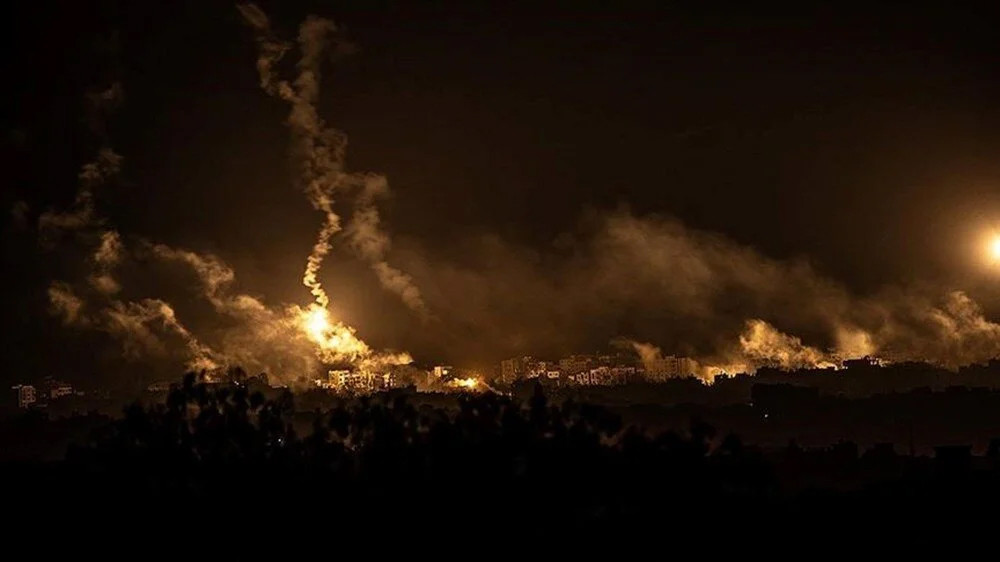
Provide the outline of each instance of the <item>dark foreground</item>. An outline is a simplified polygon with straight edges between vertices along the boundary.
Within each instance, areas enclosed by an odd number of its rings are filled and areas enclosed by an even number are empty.
[[[860,549],[875,543],[899,549],[928,544],[987,546],[1000,516],[1000,447],[995,443],[983,457],[964,447],[939,448],[935,456],[898,456],[891,448],[873,448],[862,454],[851,442],[809,451],[791,446],[767,453],[731,435],[718,435],[709,425],[693,421],[688,431],[650,435],[622,425],[621,418],[600,407],[578,403],[550,404],[540,390],[525,404],[495,395],[463,396],[456,411],[411,405],[403,395],[351,401],[316,414],[312,430],[298,435],[292,427],[292,395],[271,400],[238,387],[210,388],[189,378],[159,405],[130,407],[122,419],[97,427],[85,446],[73,446],[61,462],[7,462],[2,467],[6,503],[17,516],[13,525],[104,536],[112,532],[116,541],[191,533],[208,538],[235,532],[251,538],[320,536],[358,544],[400,545],[397,539],[499,545],[548,543],[576,549],[601,544],[788,552],[789,546]]]

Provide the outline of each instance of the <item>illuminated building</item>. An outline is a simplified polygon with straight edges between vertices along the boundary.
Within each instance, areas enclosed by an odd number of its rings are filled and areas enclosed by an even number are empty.
[[[339,370],[330,370],[326,380],[318,379],[314,382],[319,388],[354,394],[365,394],[389,389],[394,386],[394,376],[391,372],[383,373],[377,373],[361,371]]]
[[[864,369],[877,368],[883,366],[883,361],[876,357],[868,356],[864,356],[866,357],[844,360],[842,364],[845,369]]]
[[[353,394],[366,394],[391,388],[393,381],[392,373],[384,373],[359,372],[343,370],[330,371],[328,382],[320,387]]]
[[[505,383],[509,384],[515,381],[520,373],[519,366],[519,361],[515,358],[501,360],[501,381]]]
[[[651,381],[661,382],[670,378],[689,376],[697,372],[696,364],[693,360],[685,357],[677,357],[672,355],[652,360],[648,360],[644,362],[645,374],[646,378]]]
[[[18,408],[28,408],[33,404],[37,402],[37,395],[35,387],[31,385],[17,385],[12,388],[18,391]]]
[[[559,360],[559,366],[562,372],[569,375],[575,375],[589,370],[594,363],[594,361],[592,357],[588,355],[573,355]]]
[[[56,399],[64,396],[68,396],[74,394],[73,386],[68,383],[48,378],[46,381],[47,390],[49,399]]]
[[[510,384],[521,379],[535,377],[539,375],[539,368],[544,362],[536,361],[532,356],[522,356],[501,361],[501,379],[503,383]]]

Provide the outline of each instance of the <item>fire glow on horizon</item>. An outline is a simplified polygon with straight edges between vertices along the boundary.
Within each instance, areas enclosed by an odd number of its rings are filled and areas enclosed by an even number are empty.
[[[988,252],[989,256],[992,261],[997,264],[1000,264],[1000,234],[995,234],[990,242],[989,241]]]
[[[310,15],[301,23],[296,43],[276,36],[266,14],[251,3],[237,6],[254,33],[258,49],[257,67],[262,91],[287,106],[295,182],[321,217],[300,281],[312,298],[295,304],[269,304],[260,296],[239,292],[235,271],[218,256],[119,233],[99,210],[97,192],[119,174],[123,157],[106,145],[80,171],[77,197],[71,209],[41,214],[38,229],[50,245],[74,231],[88,247],[87,275],[74,282],[52,281],[48,290],[50,310],[64,325],[100,331],[121,342],[124,360],[177,358],[193,371],[239,366],[290,384],[334,365],[374,376],[413,362],[408,353],[372,349],[341,316],[322,283],[321,269],[336,243],[369,266],[376,280],[419,318],[448,337],[449,321],[481,340],[530,348],[551,343],[552,334],[569,333],[619,317],[620,311],[639,309],[689,320],[685,333],[657,343],[631,342],[644,364],[656,365],[677,354],[692,358],[690,373],[708,382],[720,374],[753,373],[759,368],[837,368],[843,360],[871,356],[894,360],[920,360],[952,368],[1000,356],[1000,324],[989,320],[977,302],[960,289],[920,291],[904,286],[861,296],[803,264],[773,259],[723,236],[689,228],[677,219],[610,212],[581,241],[573,263],[541,268],[545,260],[524,260],[517,248],[492,237],[481,246],[482,270],[422,258],[408,261],[413,277],[387,263],[391,240],[380,219],[378,202],[390,192],[387,179],[378,173],[348,171],[345,165],[346,134],[329,125],[318,113],[322,54],[338,40],[337,27],[329,20]],[[136,256],[185,267],[197,275],[197,284],[177,288],[198,291],[201,303],[218,317],[190,324],[182,302],[167,294],[136,290],[127,271]],[[982,230],[967,247],[980,267],[1000,268],[1000,230]],[[105,115],[122,98],[122,86],[116,83],[87,97],[95,115]],[[489,380],[477,375],[443,382],[456,391],[486,391]],[[822,326],[826,335],[803,340],[796,334],[805,326]],[[295,77],[281,77],[294,67],[280,62],[296,51]],[[516,278],[492,278],[501,271],[517,272]],[[722,301],[741,303],[737,309],[715,306]],[[428,288],[426,304],[414,278]],[[529,335],[522,319],[541,329]],[[471,298],[442,298],[467,292]],[[213,329],[217,319],[225,328]]]

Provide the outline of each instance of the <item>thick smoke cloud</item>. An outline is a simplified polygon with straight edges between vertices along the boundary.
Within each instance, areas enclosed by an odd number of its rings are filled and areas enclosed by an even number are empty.
[[[372,269],[381,286],[399,298],[425,322],[396,343],[426,349],[423,360],[490,359],[523,354],[556,356],[605,346],[610,338],[624,337],[644,362],[659,362],[667,355],[694,357],[696,374],[708,378],[719,372],[750,371],[766,365],[790,368],[833,365],[845,358],[874,354],[892,360],[924,360],[952,367],[1000,356],[1000,330],[967,294],[943,288],[890,287],[873,294],[857,295],[801,260],[776,260],[717,234],[691,229],[675,219],[618,211],[588,215],[578,231],[561,236],[549,250],[538,251],[489,235],[460,239],[452,249],[427,249],[410,242],[393,244],[382,223],[378,204],[391,194],[384,176],[345,171],[346,135],[326,124],[317,112],[322,56],[337,31],[330,21],[310,16],[299,28],[294,80],[282,80],[281,62],[294,45],[276,38],[266,15],[251,3],[238,8],[255,33],[261,88],[287,103],[296,181],[323,220],[302,277],[315,302],[305,307],[293,304],[274,305],[241,290],[235,272],[219,257],[119,233],[98,211],[99,194],[122,171],[123,159],[109,145],[102,121],[123,96],[118,83],[87,97],[92,108],[91,128],[102,144],[93,161],[81,167],[77,195],[69,210],[43,212],[37,224],[45,248],[82,247],[82,276],[53,281],[47,290],[52,314],[67,327],[97,331],[117,341],[128,359],[175,359],[193,370],[239,365],[252,372],[265,371],[284,383],[317,371],[325,364],[379,365],[409,363],[408,354],[374,352],[351,328],[329,316],[330,298],[321,281],[321,268],[338,240]],[[320,347],[303,325],[322,335]],[[350,212],[343,226],[338,204]]]
[[[51,251],[70,233],[75,243],[63,245],[62,250],[85,250],[83,282],[52,281],[48,293],[51,311],[64,325],[102,332],[119,342],[126,360],[182,361],[187,369],[209,370],[238,365],[250,370],[267,372],[278,381],[292,383],[320,372],[323,364],[350,364],[366,370],[412,362],[406,353],[376,352],[355,336],[354,329],[329,317],[329,298],[317,277],[324,258],[331,249],[331,237],[340,230],[339,217],[333,210],[333,195],[338,189],[361,192],[362,217],[352,231],[354,240],[366,235],[378,243],[357,245],[358,251],[371,262],[379,277],[408,303],[421,304],[419,293],[406,276],[383,261],[389,239],[379,228],[375,196],[388,188],[383,177],[343,173],[344,135],[326,126],[316,113],[315,103],[319,92],[319,65],[329,34],[336,30],[331,22],[310,16],[300,27],[298,77],[293,84],[275,80],[274,66],[289,47],[270,35],[268,19],[253,5],[239,7],[246,20],[258,30],[259,68],[263,89],[291,103],[292,109],[288,122],[293,132],[293,153],[300,168],[299,179],[314,206],[323,212],[325,218],[302,280],[317,301],[307,309],[296,305],[269,306],[258,297],[237,291],[235,272],[218,257],[174,247],[135,236],[127,242],[98,212],[95,194],[121,172],[123,158],[110,148],[103,122],[123,94],[119,84],[87,97],[91,110],[90,130],[103,144],[94,161],[82,166],[75,202],[70,210],[44,212],[38,223],[41,239]],[[196,319],[197,334],[182,321],[174,303],[197,303],[183,316]],[[183,279],[182,271],[194,274],[194,283]],[[164,285],[161,276],[179,281]],[[203,314],[206,306],[215,314]]]
[[[564,236],[549,252],[541,253],[508,243],[494,236],[483,236],[445,257],[410,247],[404,263],[423,287],[429,303],[448,324],[445,336],[454,348],[471,347],[480,353],[498,355],[566,353],[591,348],[618,335],[651,345],[649,352],[695,357],[708,374],[721,371],[750,370],[766,365],[788,368],[834,365],[843,359],[873,354],[892,360],[924,360],[951,367],[984,361],[1000,354],[1000,325],[987,320],[978,306],[964,293],[940,289],[894,287],[867,295],[856,295],[802,261],[775,260],[717,234],[690,229],[674,219],[617,211],[590,218],[573,236]],[[494,345],[476,348],[478,340]]]
[[[321,366],[320,360],[327,363],[409,362],[409,358],[402,358],[393,354],[375,354],[367,345],[353,337],[353,330],[345,326],[339,327],[344,341],[350,343],[328,353],[316,354],[316,346],[302,330],[300,320],[306,311],[295,304],[277,308],[266,305],[260,298],[234,290],[236,276],[232,269],[216,257],[156,244],[150,248],[152,255],[168,264],[180,265],[196,274],[200,288],[199,294],[217,313],[213,329],[202,330],[210,334],[205,338],[212,343],[212,355],[217,362],[230,365],[239,365],[248,370],[268,372],[280,380],[317,372]]]

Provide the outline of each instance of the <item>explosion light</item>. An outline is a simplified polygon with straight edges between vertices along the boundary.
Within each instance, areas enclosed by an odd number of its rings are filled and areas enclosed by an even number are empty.
[[[327,335],[331,330],[331,325],[329,320],[328,311],[324,308],[317,306],[310,308],[305,315],[304,326],[310,338],[317,342],[322,342],[327,339]]]
[[[465,378],[455,379],[451,382],[452,386],[462,389],[467,390],[472,390],[476,389],[479,385],[479,380],[470,376],[469,378]]]

